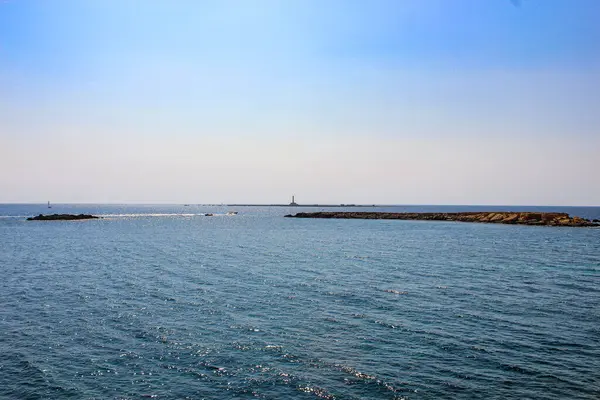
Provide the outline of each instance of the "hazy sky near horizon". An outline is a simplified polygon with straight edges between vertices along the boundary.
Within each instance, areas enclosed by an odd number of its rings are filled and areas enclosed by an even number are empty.
[[[600,11],[599,0],[284,0],[0,0],[0,202],[170,202],[174,203],[287,202],[293,193],[300,203],[600,205]]]

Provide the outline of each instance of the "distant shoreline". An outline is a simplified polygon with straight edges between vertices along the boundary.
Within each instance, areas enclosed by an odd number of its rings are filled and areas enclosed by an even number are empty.
[[[335,207],[389,207],[391,206],[378,205],[374,204],[373,205],[343,204],[297,204],[293,205],[287,204],[228,204],[225,206],[232,207],[326,207],[330,208]]]
[[[508,203],[472,204],[429,204],[425,203],[389,204],[300,204],[293,206],[286,204],[264,204],[242,203],[201,203],[189,202],[187,203],[179,202],[83,202],[53,202],[52,205],[55,206],[182,206],[186,204],[190,206],[237,206],[270,207],[463,207],[487,207],[533,208],[600,208],[600,204],[594,205],[585,204],[575,205],[553,204],[512,204]],[[46,206],[47,202],[18,202],[11,201],[7,202],[0,202],[0,206]]]

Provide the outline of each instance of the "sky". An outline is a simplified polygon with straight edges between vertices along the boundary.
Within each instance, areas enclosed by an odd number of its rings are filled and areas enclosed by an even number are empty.
[[[0,0],[0,202],[143,203],[286,203],[294,193],[297,203],[567,205],[600,205],[600,0],[41,0]]]

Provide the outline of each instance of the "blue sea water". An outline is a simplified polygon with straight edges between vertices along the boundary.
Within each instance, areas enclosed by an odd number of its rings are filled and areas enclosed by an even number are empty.
[[[237,207],[238,216],[222,215],[232,208],[217,206],[54,205],[51,211],[44,205],[0,205],[0,399],[142,399],[236,399],[596,399],[600,397],[600,229],[542,227],[446,222],[369,220],[319,220],[282,218],[285,213],[311,210],[270,207]],[[600,208],[406,206],[375,209],[385,211],[535,210],[562,211],[588,218],[600,218]],[[92,213],[106,218],[86,221],[26,222],[25,217],[49,212]]]

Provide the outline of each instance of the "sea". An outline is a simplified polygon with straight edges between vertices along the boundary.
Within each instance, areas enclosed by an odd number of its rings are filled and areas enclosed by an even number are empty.
[[[318,208],[182,205],[121,205],[25,204],[0,205],[0,399],[554,399],[600,399],[600,229],[421,221],[300,219],[284,218],[287,213],[322,210]],[[554,211],[600,220],[600,207],[391,206],[348,208],[353,211],[434,212],[491,210]],[[104,218],[82,221],[25,221],[26,217],[42,213],[90,213]]]

